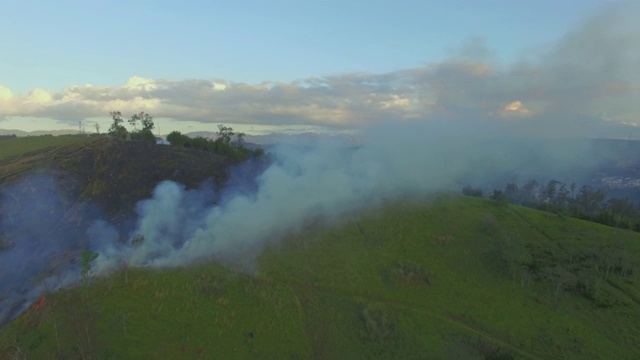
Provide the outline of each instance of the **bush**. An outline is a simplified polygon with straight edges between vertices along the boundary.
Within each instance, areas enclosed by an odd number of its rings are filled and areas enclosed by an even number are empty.
[[[430,277],[426,270],[419,264],[411,261],[399,261],[393,271],[393,274],[396,279],[396,281],[402,285],[430,285]]]
[[[146,141],[155,143],[156,142],[156,138],[151,131],[152,130],[145,129],[134,132],[131,133],[131,140],[133,140]]]
[[[483,196],[483,192],[482,189],[478,188],[475,188],[470,185],[466,185],[462,190],[463,195],[470,196],[478,197],[482,197]]]
[[[91,276],[91,264],[98,256],[98,254],[88,250],[84,250],[80,255],[80,265],[82,280],[85,284],[90,280]]]
[[[178,131],[172,131],[171,133],[167,135],[166,139],[171,145],[176,146],[184,146],[189,142],[190,138],[185,135],[182,134]]]
[[[393,339],[395,331],[395,325],[390,318],[381,305],[377,304],[369,305],[363,309],[361,316],[366,330],[364,338],[375,343],[381,343]]]
[[[500,207],[502,207],[508,205],[509,201],[508,197],[507,196],[503,191],[499,190],[494,190],[492,196],[491,194],[491,199],[493,199],[494,200],[496,205]]]
[[[174,146],[181,146],[209,152],[229,157],[237,161],[244,161],[251,157],[262,157],[265,151],[261,148],[249,149],[243,145],[244,141],[244,133],[233,133],[231,128],[221,126],[221,132],[218,138],[214,140],[202,137],[191,138],[176,131],[171,132],[167,137],[167,141]]]

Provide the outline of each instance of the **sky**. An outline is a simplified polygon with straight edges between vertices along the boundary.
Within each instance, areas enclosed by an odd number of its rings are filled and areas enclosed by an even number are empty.
[[[505,128],[510,132],[591,136],[621,136],[640,123],[640,78],[640,29],[637,3],[596,0],[543,0],[361,1],[106,1],[12,1],[0,0],[0,129],[49,130],[78,127],[80,121],[92,132],[97,122],[105,132],[110,122],[109,111],[121,110],[125,117],[144,110],[154,116],[162,132],[214,130],[222,123],[249,133],[284,132],[349,132],[378,122],[442,120]]]

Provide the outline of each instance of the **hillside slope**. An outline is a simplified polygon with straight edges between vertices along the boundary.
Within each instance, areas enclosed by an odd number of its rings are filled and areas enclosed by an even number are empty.
[[[135,225],[135,211],[137,202],[150,197],[155,186],[163,180],[174,180],[190,188],[197,188],[204,182],[212,192],[224,185],[235,162],[225,157],[201,151],[136,141],[121,141],[104,137],[49,137],[2,139],[2,150],[13,155],[0,161],[0,326],[34,300],[36,290],[43,280],[77,266],[80,252],[87,248],[87,231],[96,220],[108,221],[125,233]]]
[[[429,200],[396,202],[366,213],[356,214],[329,228],[319,223],[309,224],[302,234],[292,234],[262,254],[251,275],[209,262],[186,268],[157,270],[133,269],[118,272],[89,284],[47,295],[11,324],[0,330],[0,358],[132,359],[136,358],[193,359],[224,358],[321,358],[576,359],[635,359],[640,351],[640,287],[638,283],[640,244],[638,234],[514,206],[498,207],[489,200],[443,195]]]

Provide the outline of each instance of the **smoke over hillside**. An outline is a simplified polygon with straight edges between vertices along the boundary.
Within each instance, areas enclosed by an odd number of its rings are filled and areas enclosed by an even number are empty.
[[[31,176],[21,183],[1,188],[2,212],[0,233],[7,242],[0,252],[0,322],[4,322],[22,311],[46,289],[52,290],[78,282],[81,277],[77,259],[86,248],[99,254],[92,267],[93,275],[104,275],[124,266],[162,267],[188,265],[194,261],[210,259],[251,269],[255,258],[266,245],[279,240],[287,233],[301,231],[311,221],[332,225],[361,210],[374,208],[388,200],[422,197],[436,191],[458,191],[466,184],[488,184],[505,177],[525,179],[529,174],[577,174],[598,164],[603,158],[596,156],[585,141],[545,141],[504,136],[499,130],[437,121],[426,123],[413,122],[381,124],[361,132],[361,145],[334,142],[321,142],[308,146],[280,146],[272,148],[267,164],[245,163],[234,169],[226,186],[217,191],[207,181],[198,189],[187,189],[177,182],[165,181],[156,186],[152,197],[136,204],[135,217],[122,222],[135,225],[126,227],[103,220],[95,206],[83,205],[82,219],[74,220],[78,211],[63,187],[45,175]],[[143,242],[131,241],[141,234]]]
[[[82,242],[77,241],[86,229],[63,223],[63,218],[68,215],[71,205],[58,185],[51,177],[44,175],[34,175],[22,180],[18,185],[0,187],[0,275],[0,325],[22,311],[38,296],[46,290],[51,290],[74,283],[78,278],[78,273],[72,264],[79,251],[85,246]],[[91,210],[88,206],[86,216],[91,217]]]
[[[115,228],[103,222],[96,223],[89,231],[92,249],[102,255],[96,261],[96,271],[105,272],[126,264],[130,266],[181,266],[197,259],[212,258],[227,262],[248,261],[268,243],[279,239],[287,232],[301,230],[308,221],[338,222],[348,214],[377,206],[385,201],[402,197],[420,197],[435,191],[458,191],[465,184],[490,183],[500,176],[523,176],[534,173],[569,171],[594,165],[596,160],[588,151],[586,143],[557,143],[553,149],[538,141],[504,141],[494,138],[494,134],[483,134],[476,129],[472,132],[442,126],[406,123],[401,125],[375,127],[363,133],[363,144],[357,147],[335,143],[306,147],[279,146],[273,149],[271,164],[254,179],[238,178],[219,194],[214,194],[211,189],[189,190],[174,182],[162,182],[156,187],[152,198],[140,202],[137,207],[136,229],[128,234],[119,234]],[[145,240],[137,247],[119,242],[122,237],[129,238],[141,234]]]

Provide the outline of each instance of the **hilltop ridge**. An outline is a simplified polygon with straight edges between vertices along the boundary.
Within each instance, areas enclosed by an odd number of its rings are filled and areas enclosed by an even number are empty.
[[[154,187],[163,180],[171,180],[179,182],[189,188],[195,188],[207,180],[217,187],[222,186],[226,180],[229,167],[235,163],[232,159],[214,154],[182,147],[173,147],[141,141],[125,141],[104,137],[97,137],[76,143],[29,152],[16,159],[0,162],[0,185],[16,184],[27,175],[37,173],[45,173],[55,178],[61,185],[68,197],[94,202],[103,207],[107,212],[116,213],[124,209],[130,211],[137,201],[149,197]]]

